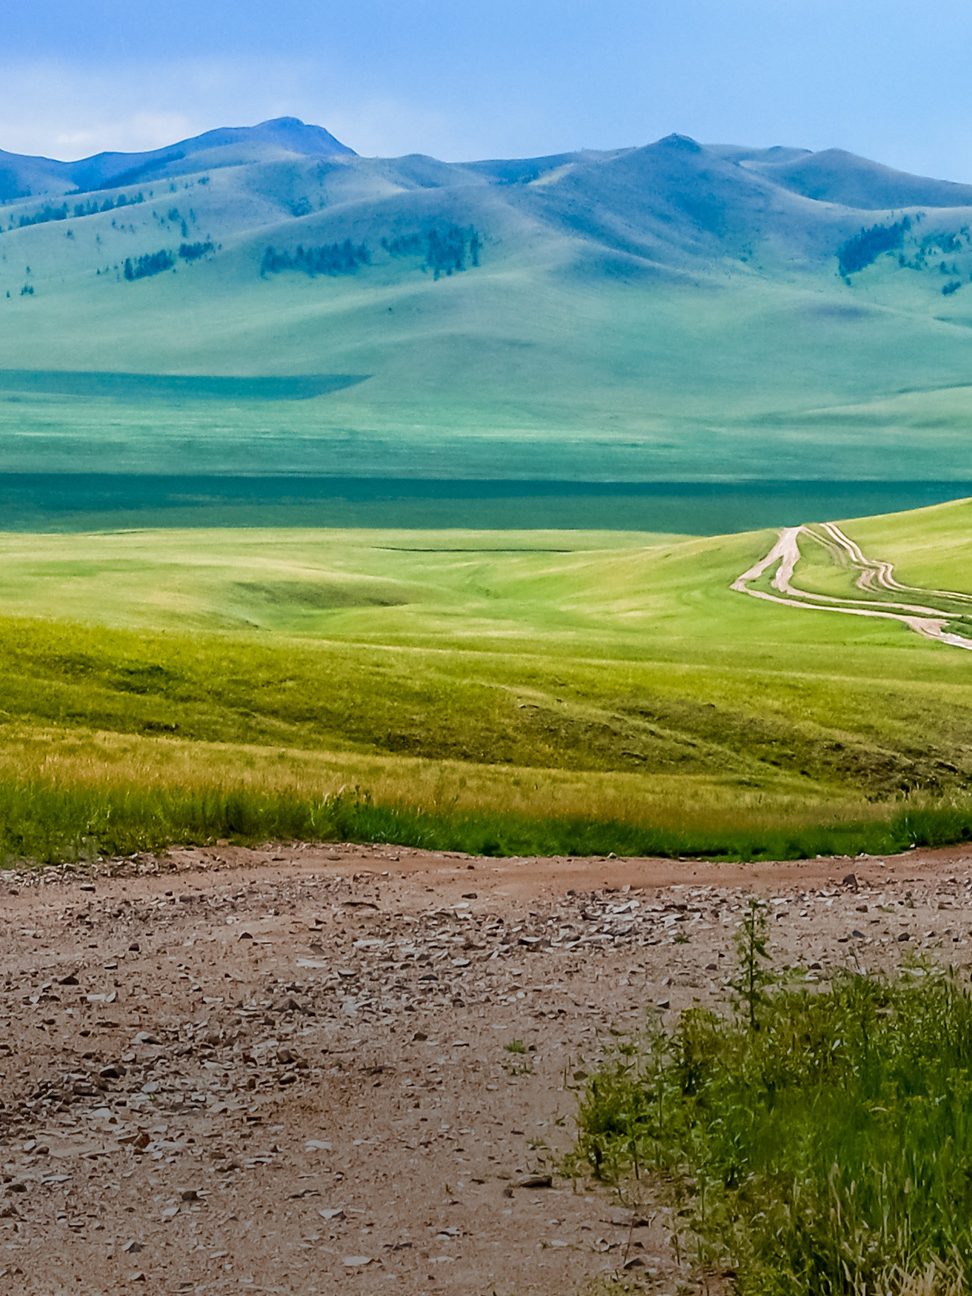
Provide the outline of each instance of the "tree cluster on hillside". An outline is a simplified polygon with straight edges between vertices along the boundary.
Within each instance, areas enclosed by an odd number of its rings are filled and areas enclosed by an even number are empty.
[[[157,252],[145,254],[132,258],[126,258],[124,265],[124,278],[129,282],[163,273],[173,268],[176,260],[170,251],[164,249]]]
[[[178,254],[181,259],[187,262],[193,262],[215,252],[215,245],[211,239],[192,243],[182,243],[179,248]]]
[[[935,230],[922,236],[918,230],[925,214],[919,211],[913,218],[906,216],[890,225],[877,225],[864,229],[841,245],[838,254],[840,273],[849,284],[850,275],[868,267],[886,253],[897,253],[895,260],[898,267],[918,272],[932,272],[948,281],[939,288],[943,296],[951,296],[972,280],[972,230],[967,224],[955,230]]]
[[[426,244],[426,237],[417,231],[406,235],[397,236],[393,239],[382,238],[381,243],[382,248],[390,255],[394,257],[402,257],[419,256],[423,254]]]
[[[219,249],[212,239],[191,243],[182,243],[175,254],[166,249],[132,258],[126,258],[123,269],[124,278],[129,282],[163,273],[175,267],[177,259],[191,263],[213,254]]]
[[[188,240],[190,224],[196,225],[197,220],[195,212],[192,208],[188,214],[188,218],[182,214],[179,208],[173,206],[164,216],[154,213],[154,217],[163,226],[168,223],[178,226],[183,240]]]
[[[116,197],[108,197],[99,202],[91,198],[87,202],[70,205],[66,202],[58,204],[48,203],[31,213],[25,213],[17,217],[11,217],[8,230],[21,229],[43,224],[62,221],[72,218],[80,218],[111,211],[124,207],[144,203],[145,197],[141,192],[131,196],[122,193]]]
[[[456,225],[451,225],[443,230],[431,229],[428,234],[428,246],[426,256],[426,266],[433,271],[436,280],[443,273],[447,275],[467,270],[467,261],[474,267],[478,267],[481,248],[481,239],[476,229],[464,229]]]
[[[906,216],[901,220],[888,225],[876,225],[863,229],[840,245],[837,255],[840,273],[845,278],[864,269],[874,263],[881,254],[902,249],[906,233],[911,229],[911,219]]]
[[[422,256],[424,269],[432,271],[435,279],[479,266],[483,240],[482,236],[474,227],[464,228],[454,224],[442,227],[432,227],[423,232],[412,233],[391,239],[382,239],[382,248],[393,257]]]
[[[308,247],[299,244],[294,251],[266,247],[261,264],[261,276],[292,270],[299,271],[313,277],[320,275],[334,276],[352,274],[361,266],[370,262],[371,253],[365,244],[353,244],[349,238],[342,242]]]
[[[961,273],[957,262],[947,262],[944,258],[963,253],[972,248],[972,233],[967,225],[956,231],[938,231],[930,233],[917,242],[910,255],[901,259],[901,264],[915,270],[938,268],[939,273],[957,275]]]
[[[418,258],[422,271],[431,271],[436,279],[479,266],[484,237],[475,229],[450,224],[381,239],[380,247],[391,258]],[[261,263],[261,276],[266,276],[292,270],[302,272],[312,276],[353,274],[360,267],[372,263],[372,253],[367,244],[356,244],[348,238],[342,242],[310,247],[299,244],[294,251],[269,246],[265,249]]]

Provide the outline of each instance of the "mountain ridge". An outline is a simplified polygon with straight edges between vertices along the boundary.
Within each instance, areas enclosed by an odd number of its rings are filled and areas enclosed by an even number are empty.
[[[419,153],[398,158],[361,157],[321,128],[283,117],[252,128],[222,128],[147,154],[102,154],[70,164],[0,154],[0,357],[10,381],[0,382],[0,471],[50,466],[79,471],[135,465],[148,471],[241,469],[347,473],[574,475],[600,480],[719,479],[766,474],[804,479],[832,472],[862,480],[913,471],[902,451],[919,431],[929,452],[922,474],[971,478],[972,187],[906,175],[846,152],[704,144],[677,134],[640,147],[451,164]],[[172,401],[138,402],[126,374],[199,377],[172,387]],[[320,379],[318,397],[282,406],[273,379]],[[215,399],[218,376],[253,379],[254,397]],[[66,391],[57,374],[102,374],[97,387]],[[43,192],[4,199],[15,168]]]
[[[818,201],[836,201],[865,210],[878,210],[896,206],[964,206],[972,204],[972,185],[906,173],[839,148],[815,150],[779,145],[763,148],[740,145],[703,144],[686,134],[674,132],[649,144],[608,150],[569,150],[545,158],[477,159],[439,165],[484,170],[499,166],[510,168],[583,158],[609,158],[647,148],[661,148],[688,154],[710,154],[768,177],[774,184]],[[0,188],[0,201],[64,192],[89,192],[138,179],[156,179],[168,174],[166,166],[203,156],[199,169],[240,163],[238,153],[228,163],[216,160],[220,151],[264,145],[295,156],[356,157],[360,155],[325,129],[292,116],[281,116],[250,126],[215,128],[156,149],[127,152],[103,151],[70,162],[43,155],[18,154],[0,149],[0,174],[20,168],[37,173],[41,183],[46,175],[52,187],[14,193]],[[899,186],[894,195],[864,195],[847,193],[849,178],[863,174],[872,180]]]
[[[268,120],[251,127],[222,127],[152,150],[129,152],[105,151],[74,161],[14,154],[0,150],[0,200],[8,201],[18,197],[44,196],[48,193],[94,192],[107,187],[186,173],[189,168],[178,169],[178,163],[195,159],[198,171],[215,166],[240,164],[240,159],[256,161],[256,157],[246,158],[246,149],[264,146],[297,156],[356,156],[355,152],[321,127],[304,123],[299,118],[287,116]],[[12,184],[3,185],[3,175],[16,176],[21,172],[36,174],[42,183],[46,175],[54,188],[14,192]],[[236,150],[231,161],[219,161],[214,155],[223,150]]]

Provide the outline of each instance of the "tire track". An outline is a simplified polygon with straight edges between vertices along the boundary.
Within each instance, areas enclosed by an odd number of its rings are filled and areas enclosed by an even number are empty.
[[[822,523],[816,531],[806,524],[782,529],[769,552],[733,581],[730,589],[754,598],[791,607],[899,622],[924,638],[965,650],[972,650],[972,640],[947,629],[954,615],[932,604],[936,598],[972,605],[972,595],[960,592],[916,587],[901,583],[894,576],[892,563],[868,557],[835,523]],[[928,604],[872,599],[845,598],[798,589],[794,584],[794,577],[801,558],[799,542],[802,536],[822,545],[837,561],[844,561],[857,572],[855,585],[865,593],[881,590],[893,593],[915,594],[930,600]],[[752,587],[772,570],[771,591]]]

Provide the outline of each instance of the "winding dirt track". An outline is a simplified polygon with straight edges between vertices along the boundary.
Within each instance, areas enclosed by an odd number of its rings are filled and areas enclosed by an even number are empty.
[[[672,1015],[696,1001],[725,1003],[736,927],[749,893],[761,893],[770,907],[774,959],[824,976],[836,967],[875,969],[916,953],[969,970],[972,959],[972,848],[911,853],[903,857],[745,866],[662,860],[469,858],[386,847],[300,846],[176,851],[84,869],[0,874],[0,1295],[5,1296],[116,1296],[149,1293],[405,1296],[586,1296],[596,1275],[617,1275],[655,1293],[691,1290],[666,1242],[663,1211],[648,1189],[625,1208],[602,1188],[560,1178],[557,1159],[570,1143],[578,1089],[590,1064],[652,1012]]]
[[[807,525],[784,528],[767,554],[734,581],[731,588],[750,597],[791,607],[878,619],[897,621],[923,637],[960,649],[972,650],[972,640],[947,629],[956,615],[933,605],[936,598],[972,607],[972,595],[955,591],[917,588],[903,584],[894,577],[892,563],[868,557],[835,523],[823,523],[817,528]],[[856,586],[863,591],[916,594],[932,601],[927,603],[915,603],[884,599],[841,597],[800,589],[793,583],[801,555],[799,544],[802,537],[823,546],[839,565],[848,566],[857,571]],[[770,591],[752,587],[774,569]]]

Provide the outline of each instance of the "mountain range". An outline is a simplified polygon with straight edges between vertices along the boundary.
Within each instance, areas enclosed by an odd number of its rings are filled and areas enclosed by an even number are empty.
[[[103,153],[74,163],[0,153],[0,469],[370,473],[664,480],[754,478],[972,478],[972,439],[968,434],[972,370],[972,186],[905,174],[842,151],[707,145],[677,134],[640,148],[452,164],[423,156],[364,158],[320,127],[283,117],[254,127],[220,129],[144,154]]]

